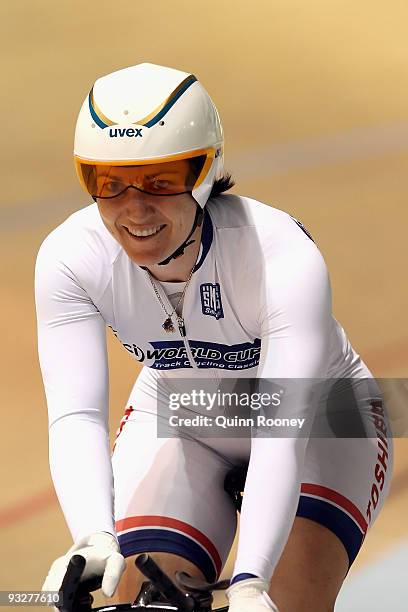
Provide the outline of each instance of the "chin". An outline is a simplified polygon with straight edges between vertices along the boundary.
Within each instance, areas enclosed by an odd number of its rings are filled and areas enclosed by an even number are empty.
[[[138,265],[143,266],[149,266],[157,264],[165,259],[168,255],[164,253],[163,254],[143,253],[136,253],[126,249],[126,251],[129,257],[133,261]]]

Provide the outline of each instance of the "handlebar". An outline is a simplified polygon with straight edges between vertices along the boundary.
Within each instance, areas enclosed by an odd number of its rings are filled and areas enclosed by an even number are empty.
[[[180,612],[193,612],[195,605],[195,601],[189,594],[183,593],[159,567],[155,562],[148,554],[145,553],[138,556],[135,561],[136,567],[155,585],[162,595],[177,606]]]
[[[161,603],[160,597],[152,603],[137,599],[133,604],[123,604],[111,605],[98,608],[91,608],[94,599],[90,592],[101,587],[101,577],[89,579],[79,582],[86,564],[85,558],[80,555],[73,555],[70,560],[61,587],[60,592],[62,596],[62,602],[56,606],[60,612],[87,612],[108,610],[112,612],[124,612],[132,610],[172,610],[176,612],[211,612],[212,589],[228,588],[228,580],[217,583],[207,583],[201,580],[192,578],[182,572],[178,574],[179,585],[186,590],[181,590],[148,554],[140,554],[135,561],[135,565],[143,575],[147,578],[156,590],[168,603]],[[225,612],[228,608],[223,608],[220,612]]]
[[[80,584],[80,580],[86,564],[85,558],[81,555],[73,555],[68,564],[67,568],[60,590],[62,594],[62,604],[57,606],[61,612],[84,612],[90,610],[93,602],[93,598],[90,592],[97,589],[101,586],[101,578],[96,578],[81,582]]]

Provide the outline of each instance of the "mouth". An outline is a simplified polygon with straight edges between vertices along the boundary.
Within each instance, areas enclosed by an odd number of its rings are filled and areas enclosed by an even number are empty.
[[[152,226],[141,230],[137,229],[131,229],[125,226],[123,226],[131,238],[137,241],[145,241],[158,235],[166,226],[164,225],[158,225],[156,226]]]

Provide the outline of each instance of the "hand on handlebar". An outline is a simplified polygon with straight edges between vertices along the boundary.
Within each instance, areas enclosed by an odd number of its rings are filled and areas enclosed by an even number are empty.
[[[229,602],[229,612],[279,612],[276,606],[269,597],[267,593],[268,587],[267,582],[259,578],[251,578],[237,582],[229,587],[226,592]]]
[[[105,596],[111,597],[115,592],[121,577],[126,567],[125,559],[120,552],[119,545],[116,538],[112,534],[105,532],[96,532],[80,539],[69,549],[67,553],[53,562],[51,566],[42,588],[43,591],[58,591],[61,586],[69,561],[74,554],[82,555],[86,561],[85,569],[82,576],[81,581],[89,579],[98,576],[102,577],[102,590]]]

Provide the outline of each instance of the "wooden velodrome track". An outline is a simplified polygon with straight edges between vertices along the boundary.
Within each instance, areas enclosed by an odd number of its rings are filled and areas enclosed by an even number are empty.
[[[219,108],[226,134],[226,164],[237,180],[235,192],[264,200],[300,218],[312,230],[329,266],[333,287],[335,316],[342,322],[352,342],[378,377],[408,376],[408,298],[406,226],[407,220],[408,105],[406,28],[408,7],[403,1],[387,5],[367,0],[270,2],[212,1],[200,3],[131,0],[74,2],[20,1],[0,4],[2,58],[8,60],[3,70],[1,178],[2,346],[2,406],[0,533],[1,542],[0,589],[39,589],[51,561],[70,546],[70,537],[53,491],[48,469],[46,409],[37,359],[33,287],[33,267],[39,244],[49,231],[87,201],[76,182],[71,156],[74,122],[81,103],[97,76],[144,60],[194,72],[207,87]],[[386,552],[407,535],[406,516],[408,508],[408,444],[398,439],[392,492],[351,573]],[[138,369],[124,350],[109,337],[111,368],[111,431],[113,436]]]

